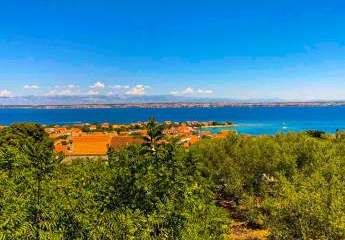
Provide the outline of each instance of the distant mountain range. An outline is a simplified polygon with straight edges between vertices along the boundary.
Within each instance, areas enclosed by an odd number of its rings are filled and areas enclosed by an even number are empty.
[[[160,103],[193,102],[199,102],[203,103],[210,102],[246,102],[250,103],[259,102],[284,102],[284,100],[278,99],[242,99],[244,100],[225,98],[208,98],[186,97],[182,96],[162,95],[151,96],[145,95],[139,96],[119,95],[115,96],[96,95],[92,96],[26,96],[4,97],[0,98],[0,105],[65,105],[88,104],[104,104],[137,103]]]

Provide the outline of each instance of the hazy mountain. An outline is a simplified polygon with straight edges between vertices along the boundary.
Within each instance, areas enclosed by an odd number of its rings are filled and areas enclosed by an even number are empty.
[[[122,95],[112,96],[97,95],[93,96],[26,96],[6,97],[0,98],[0,105],[53,105],[84,104],[105,104],[128,103],[155,103],[178,102],[272,102],[283,101],[279,99],[245,99],[241,100],[237,99],[215,98],[209,98],[187,97],[182,96],[162,95],[151,96],[147,95],[137,96]]]

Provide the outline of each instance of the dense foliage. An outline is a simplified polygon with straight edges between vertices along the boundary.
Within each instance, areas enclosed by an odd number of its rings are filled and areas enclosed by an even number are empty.
[[[262,136],[256,137],[232,135],[223,140],[205,140],[192,147],[193,154],[204,166],[202,171],[216,183],[214,191],[218,192],[221,199],[235,203],[239,211],[233,210],[233,215],[240,214],[243,219],[257,227],[267,227],[271,229],[270,239],[345,239],[345,154],[345,144],[339,131],[336,138],[310,131],[305,133],[299,133],[279,134],[275,136]]]
[[[113,150],[109,151],[107,161],[87,159],[74,160],[69,164],[61,163],[62,157],[53,154],[53,145],[42,128],[35,124],[15,124],[0,131],[0,239],[224,239],[229,229],[229,216],[221,206],[232,206],[227,209],[234,218],[240,219],[257,228],[269,228],[271,239],[345,239],[345,134],[339,130],[335,136],[330,136],[323,132],[311,131],[300,133],[278,134],[274,136],[242,136],[231,133],[226,139],[205,139],[194,145],[189,149],[185,149],[174,140],[167,141],[162,135],[163,127],[152,120],[147,124],[148,134],[143,145],[133,145],[119,151]]]
[[[109,151],[108,161],[85,159],[75,160],[69,165],[61,163],[61,158],[53,154],[52,143],[40,126],[33,124],[19,124],[0,130],[0,239],[223,239],[226,232],[228,217],[225,211],[216,205],[210,182],[200,174],[198,162],[180,146],[174,143],[159,143],[161,127],[153,121],[149,121],[149,137],[142,146],[132,146],[120,151]]]

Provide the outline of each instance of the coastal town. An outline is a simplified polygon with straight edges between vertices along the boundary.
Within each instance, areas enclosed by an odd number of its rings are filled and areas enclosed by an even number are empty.
[[[55,151],[64,155],[65,159],[90,158],[106,158],[109,149],[120,149],[132,144],[142,144],[147,133],[146,126],[146,122],[137,122],[130,124],[114,124],[108,123],[96,124],[92,124],[58,125],[46,126],[45,130],[54,142]],[[207,130],[216,127],[230,127],[234,124],[230,122],[213,122],[215,121],[203,122],[192,121],[188,122],[178,122],[164,121],[164,134],[167,139],[172,138],[177,138],[182,145],[187,148],[191,145],[205,138],[225,138],[230,132],[228,129],[215,134]]]

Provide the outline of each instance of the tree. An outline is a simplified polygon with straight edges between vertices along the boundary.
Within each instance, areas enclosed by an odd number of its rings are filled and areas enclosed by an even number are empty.
[[[133,145],[122,150],[109,152],[109,161],[86,160],[74,161],[69,165],[59,164],[60,160],[53,153],[52,143],[40,126],[29,124],[11,126],[0,133],[0,239],[222,239],[227,227],[227,214],[215,204],[209,181],[200,174],[198,161],[182,147],[173,143],[159,144],[159,131],[151,130],[150,137],[154,151],[148,150],[147,146]]]
[[[28,215],[28,219],[20,219],[23,221],[18,226],[19,228],[26,224],[30,225],[35,230],[31,237],[36,239],[40,239],[41,220],[42,222],[41,211],[41,198],[42,184],[43,180],[47,178],[52,171],[58,159],[53,158],[53,145],[44,131],[38,124],[15,124],[1,131],[0,144],[0,161],[1,171],[8,174],[7,182],[12,182],[18,196],[18,201],[22,201],[24,205],[22,209]],[[19,200],[21,196],[25,196],[27,198]]]
[[[143,146],[133,145],[121,151],[110,151],[108,157],[112,175],[108,183],[100,193],[101,203],[105,212],[121,213],[122,231],[126,238],[157,239],[221,239],[226,230],[227,217],[224,211],[215,205],[214,196],[210,188],[210,182],[201,175],[197,162],[190,154],[186,154],[181,146],[169,143],[157,145],[155,140],[160,139],[159,131],[154,130],[149,134],[155,151],[143,151]],[[151,123],[151,127],[156,129],[156,125]]]
[[[156,146],[158,143],[163,137],[163,135],[164,125],[159,124],[154,118],[152,118],[147,122],[146,126],[147,132],[147,136],[144,136],[145,144],[148,148],[150,151],[155,152],[156,150]]]

